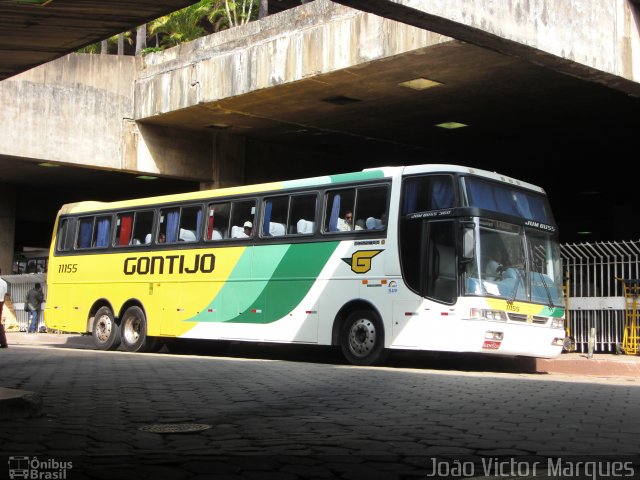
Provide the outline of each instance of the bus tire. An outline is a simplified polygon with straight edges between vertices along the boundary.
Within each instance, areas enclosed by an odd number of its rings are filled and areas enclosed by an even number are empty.
[[[340,337],[340,344],[343,355],[351,364],[358,365],[370,365],[382,362],[385,358],[387,352],[384,348],[384,332],[382,324],[377,314],[369,310],[358,310],[351,313],[346,319],[342,325]]]
[[[140,307],[136,306],[130,306],[125,312],[121,320],[121,328],[122,344],[125,350],[131,352],[149,352],[158,350],[159,343],[159,339],[155,337],[151,337],[147,336],[147,326],[146,315]]]
[[[120,329],[115,320],[114,314],[110,308],[105,306],[99,308],[94,317],[92,329],[92,336],[96,347],[101,350],[116,350],[119,346],[121,342],[121,336]]]

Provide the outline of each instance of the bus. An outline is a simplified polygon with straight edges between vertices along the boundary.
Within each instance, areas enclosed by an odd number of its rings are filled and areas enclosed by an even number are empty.
[[[547,358],[557,357],[563,349],[565,312],[558,230],[544,189],[497,173],[456,165],[430,164],[399,167],[370,168],[358,172],[104,203],[92,201],[63,205],[57,216],[50,250],[45,319],[48,329],[91,334],[97,349],[149,352],[190,339],[211,340],[211,346],[239,341],[339,346],[347,362],[358,365],[380,364],[391,349],[479,353]],[[500,251],[501,264],[491,272],[486,271],[494,251]]]

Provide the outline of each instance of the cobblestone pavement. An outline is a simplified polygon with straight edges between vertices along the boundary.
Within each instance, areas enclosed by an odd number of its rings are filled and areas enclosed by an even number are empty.
[[[4,419],[0,431],[0,479],[29,462],[41,473],[63,472],[66,479],[111,478],[319,479],[516,478],[561,478],[601,478],[575,468],[579,461],[597,462],[592,467],[614,469],[640,479],[640,378],[604,378],[477,371],[435,370],[401,362],[385,367],[355,367],[342,364],[331,350],[315,350],[309,363],[305,353],[274,355],[272,359],[108,352],[74,348],[16,345],[0,352],[0,377],[3,387],[37,392],[43,402],[40,416]],[[174,433],[157,433],[140,430],[152,425],[173,426]],[[182,424],[209,426],[195,433],[176,432]],[[503,466],[482,476],[488,458]],[[564,463],[553,470],[541,467],[551,458]],[[437,462],[439,475],[426,477]],[[523,468],[538,461],[538,471]]]

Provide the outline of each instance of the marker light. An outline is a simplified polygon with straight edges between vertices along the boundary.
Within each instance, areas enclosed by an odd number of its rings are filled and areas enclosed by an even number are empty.
[[[488,331],[486,332],[485,333],[485,339],[493,340],[497,340],[499,341],[503,340],[503,336],[504,336],[503,332],[495,331]]]

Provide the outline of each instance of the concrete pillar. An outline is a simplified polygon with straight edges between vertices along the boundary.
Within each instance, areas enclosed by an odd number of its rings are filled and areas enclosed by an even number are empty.
[[[3,274],[7,275],[12,273],[13,256],[14,252],[15,224],[16,200],[16,191],[14,186],[6,184],[0,184],[0,264]]]
[[[230,134],[222,132],[213,134],[212,139],[212,150],[213,154],[212,163],[212,181],[202,181],[199,187],[203,190],[208,189],[215,189],[236,186],[245,184],[246,150],[246,140],[244,136]]]

